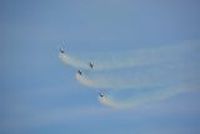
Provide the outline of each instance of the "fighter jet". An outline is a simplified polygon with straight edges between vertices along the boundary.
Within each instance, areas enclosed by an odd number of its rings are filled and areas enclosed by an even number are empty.
[[[103,98],[105,95],[105,90],[99,90],[99,92],[98,93],[101,98]]]
[[[94,66],[94,64],[90,62],[89,62],[89,65],[92,70]]]
[[[99,95],[102,99],[104,97],[104,93],[100,92]]]
[[[63,53],[61,54],[65,53],[64,48],[65,48],[67,43],[66,42],[64,39],[61,46],[63,47],[60,47],[59,51],[61,52],[59,53]]]
[[[62,53],[63,55],[64,51],[64,48],[60,48],[59,50],[61,54]]]
[[[80,75],[82,75],[82,73],[79,69],[77,73]]]

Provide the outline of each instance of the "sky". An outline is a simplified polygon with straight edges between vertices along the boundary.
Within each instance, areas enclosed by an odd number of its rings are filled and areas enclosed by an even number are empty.
[[[200,91],[181,93],[164,100],[151,103],[147,105],[142,105],[135,108],[118,110],[102,105],[98,100],[98,94],[93,88],[82,85],[75,78],[76,69],[63,64],[58,57],[59,49],[64,39],[66,42],[65,50],[71,53],[78,54],[82,52],[102,52],[107,51],[116,52],[129,50],[153,48],[167,46],[171,44],[177,44],[187,40],[200,40],[200,7],[200,2],[197,0],[170,0],[166,1],[154,0],[75,0],[72,1],[64,0],[49,1],[45,0],[0,0],[0,7],[0,75],[0,133],[5,134],[23,134],[27,133],[31,134],[58,133],[62,134],[70,133],[77,134],[81,133],[96,134],[108,133],[119,134],[147,134],[169,134],[175,134],[179,133],[183,134],[200,133],[200,127]],[[199,70],[194,70],[195,74],[199,77]],[[196,59],[190,62],[195,64],[199,61]]]

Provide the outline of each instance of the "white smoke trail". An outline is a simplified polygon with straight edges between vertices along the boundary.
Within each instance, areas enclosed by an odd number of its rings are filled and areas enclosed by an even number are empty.
[[[124,78],[114,78],[114,76],[109,78],[109,77],[104,76],[96,78],[90,78],[85,75],[82,75],[76,74],[76,79],[82,84],[86,86],[93,87],[93,88],[110,89],[116,90],[129,88],[133,88],[138,89],[144,87],[148,87],[152,85],[156,85],[157,83],[157,86],[161,83],[157,82],[154,80],[146,78],[147,79],[141,79],[135,78],[137,79],[127,80],[127,79],[123,77]]]
[[[90,69],[87,63],[87,62],[82,61],[74,57],[69,56],[67,53],[59,53],[59,57],[62,62],[67,65],[71,65],[71,66],[76,68],[87,69],[87,70]]]
[[[197,71],[199,66],[196,64],[189,64],[185,65],[177,64],[172,68],[169,68],[164,65],[165,66],[150,66],[138,68],[133,69],[129,71],[123,70],[121,71],[117,70],[117,72],[101,72],[103,71],[97,72],[86,72],[81,75],[77,74],[76,79],[83,85],[95,88],[108,89],[118,90],[123,89],[131,88],[135,89],[139,89],[147,87],[158,87],[167,85],[172,84],[170,85],[174,84],[192,80],[200,79],[200,73],[198,76],[198,71]]]
[[[98,99],[100,103],[106,106],[108,106],[114,108],[121,109],[134,108],[141,105],[146,105],[144,104],[150,103],[154,101],[163,100],[175,95],[179,93],[187,92],[190,91],[199,90],[200,88],[200,83],[198,82],[199,83],[187,84],[184,83],[184,84],[172,87],[155,90],[154,90],[151,92],[146,93],[143,91],[141,92],[144,92],[142,96],[137,97],[133,97],[126,100],[121,100],[121,101],[117,99],[113,96],[109,95],[105,95],[104,97],[99,97]]]
[[[76,55],[78,56],[73,56],[67,53],[61,53],[60,52],[59,57],[64,63],[72,66],[79,69],[84,69],[88,70],[92,68],[89,67],[89,62],[95,63],[94,64],[94,69],[92,70],[105,70],[116,69],[125,68],[144,65],[155,64],[172,63],[176,63],[178,59],[179,60],[182,60],[184,56],[185,57],[192,57],[191,52],[199,50],[199,45],[200,45],[199,41],[187,41],[183,43],[178,45],[175,45],[165,46],[154,48],[144,49],[129,51],[122,52],[106,53],[107,52],[97,53],[98,52],[93,53],[89,52],[84,54],[83,53],[79,54]]]
[[[118,108],[125,108],[134,107],[148,102],[157,100],[161,100],[185,91],[188,91],[188,89],[196,89],[200,87],[200,71],[199,73],[200,64],[199,60],[200,56],[199,49],[200,51],[200,44],[197,40],[197,42],[190,42],[184,43],[180,45],[169,46],[165,46],[157,48],[129,51],[124,52],[104,53],[99,53],[95,54],[89,53],[87,55],[83,53],[81,57],[71,55],[66,53],[60,53],[59,57],[64,63],[72,66],[76,68],[81,69],[82,73],[81,75],[77,73],[76,78],[80,83],[90,87],[97,88],[107,89],[111,91],[123,89],[123,92],[128,89],[133,89],[131,90],[141,93],[140,97],[131,97],[126,100],[118,100],[116,96],[108,95],[103,96],[105,97],[99,97],[99,100],[102,104]],[[89,65],[90,62],[94,63],[94,67],[92,70]],[[127,73],[126,70],[131,69],[131,71]],[[164,87],[170,87],[165,89]],[[151,90],[155,88],[157,90]],[[197,82],[194,84],[190,83]]]

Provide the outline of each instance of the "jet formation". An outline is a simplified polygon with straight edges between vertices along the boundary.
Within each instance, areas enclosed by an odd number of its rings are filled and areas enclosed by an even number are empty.
[[[105,90],[100,89],[99,91],[98,89],[98,93],[99,97],[103,98],[105,95]],[[93,62],[89,62],[88,65],[91,70],[94,69],[94,63]],[[81,76],[84,75],[82,71],[79,69],[78,71],[77,69],[77,74]],[[65,53],[64,48],[60,48],[59,50],[61,54],[64,54]]]

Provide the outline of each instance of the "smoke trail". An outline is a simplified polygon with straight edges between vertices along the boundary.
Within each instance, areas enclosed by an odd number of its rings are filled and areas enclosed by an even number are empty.
[[[94,69],[92,70],[105,70],[116,69],[125,68],[144,65],[155,64],[172,63],[176,63],[178,59],[179,60],[183,60],[183,57],[192,57],[191,52],[196,52],[199,48],[199,41],[187,41],[181,44],[177,45],[164,46],[155,48],[154,48],[135,50],[131,51],[107,53],[105,52],[100,53],[97,52],[93,53],[89,52],[84,54],[80,53],[75,56],[71,55],[67,53],[61,53],[60,52],[59,57],[64,63],[72,66],[79,69],[83,69],[87,70],[91,69],[89,66],[89,62],[95,63],[94,64]]]
[[[199,73],[200,64],[199,60],[200,54],[199,52],[200,48],[200,42],[188,42],[180,45],[169,46],[165,46],[157,48],[129,51],[124,52],[104,53],[90,53],[84,54],[80,53],[81,56],[73,56],[69,54],[65,53],[60,53],[59,57],[64,63],[72,66],[76,68],[81,69],[82,74],[76,74],[76,78],[80,83],[90,87],[107,89],[113,92],[119,91],[123,92],[128,89],[131,89],[131,92],[138,95],[129,97],[129,99],[123,100],[118,99],[115,95],[108,94],[103,97],[99,97],[99,100],[102,104],[118,108],[126,108],[133,107],[153,101],[157,100],[161,100],[177,94],[183,92],[188,91],[188,89],[196,89],[200,87],[200,71]],[[94,67],[92,70],[89,65],[90,62],[94,63]],[[124,89],[122,91],[118,89]]]
[[[95,88],[112,89],[118,90],[123,89],[131,88],[135,89],[139,89],[147,87],[151,87],[151,88],[163,86],[171,84],[171,85],[174,84],[192,80],[200,79],[200,75],[198,69],[200,66],[199,64],[192,63],[188,64],[186,61],[186,64],[176,63],[172,68],[167,66],[168,65],[147,66],[143,67],[135,68],[127,71],[127,69],[125,70],[110,71],[90,72],[83,72],[83,75],[76,74],[76,79],[82,84],[91,87]],[[198,62],[196,60],[192,62]]]
[[[200,85],[199,81],[196,83],[184,84],[172,87],[159,89],[151,89],[152,91],[146,93],[145,91],[139,91],[141,92],[139,96],[135,97],[130,97],[129,99],[123,100],[119,101],[121,100],[116,99],[116,97],[111,95],[106,95],[103,97],[99,97],[98,99],[100,103],[106,106],[108,106],[114,108],[124,109],[128,108],[132,108],[149,103],[153,102],[154,101],[163,100],[175,95],[179,93],[187,92],[190,91],[199,90]]]
[[[111,76],[109,77],[105,77],[108,75],[102,76],[102,75],[95,77],[91,77],[93,78],[86,76],[88,75],[82,75],[76,74],[76,79],[82,84],[86,86],[93,87],[93,88],[110,89],[117,89],[115,90],[130,88],[136,88],[136,89],[144,87],[148,87],[152,85],[157,85],[157,87],[160,83],[155,80],[146,78],[142,79],[135,78],[135,79],[128,80],[128,78],[123,78]]]
[[[73,67],[77,68],[88,69],[86,70],[90,69],[88,65],[87,66],[87,62],[82,61],[74,57],[69,56],[67,53],[59,53],[59,57],[62,62],[67,65],[71,65]]]

